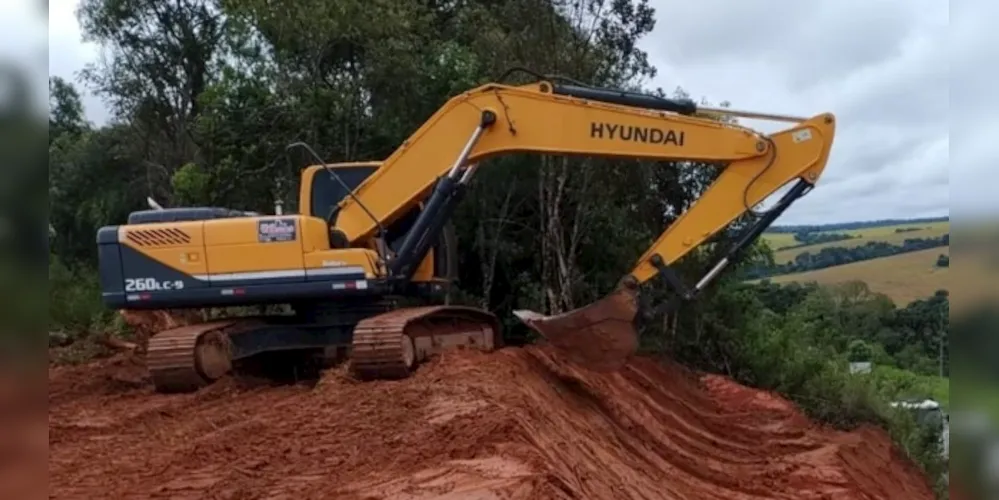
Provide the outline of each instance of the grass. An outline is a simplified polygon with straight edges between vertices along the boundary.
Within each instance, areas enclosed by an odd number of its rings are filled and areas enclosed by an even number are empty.
[[[867,228],[860,230],[850,231],[850,234],[856,234],[866,238],[877,240],[884,240],[885,237],[890,237],[901,236],[900,241],[908,237],[914,237],[908,235],[930,234],[937,236],[947,233],[950,228],[950,223],[946,221],[942,222],[914,224],[905,224],[886,226]],[[895,230],[905,228],[922,228],[918,231],[910,231],[902,233],[896,233]]]
[[[776,276],[769,279],[772,283],[813,282],[824,285],[856,281],[865,281],[872,291],[885,294],[897,304],[903,306],[915,300],[924,299],[932,295],[937,289],[950,289],[949,268],[937,268],[935,264],[939,254],[949,254],[949,246],[906,253],[807,272]]]
[[[779,251],[775,250],[781,247],[796,244],[791,234],[765,234],[764,237],[775,251],[775,262],[782,263],[793,261],[797,255],[804,252],[817,253],[823,248],[830,247],[839,247],[850,248],[864,245],[869,242],[880,241],[901,245],[904,240],[912,238],[929,238],[942,236],[950,231],[950,222],[938,222],[940,223],[906,224],[868,228],[849,231],[835,231],[857,236],[853,239],[819,244]],[[896,233],[897,228],[923,228],[915,231]]]
[[[887,400],[916,399],[929,398],[939,402],[946,412],[950,409],[950,382],[949,378],[930,375],[923,375],[891,366],[875,366],[868,378],[875,386],[877,391]]]
[[[770,246],[771,248],[776,249],[782,247],[795,245],[797,242],[791,233],[764,233],[762,237]]]

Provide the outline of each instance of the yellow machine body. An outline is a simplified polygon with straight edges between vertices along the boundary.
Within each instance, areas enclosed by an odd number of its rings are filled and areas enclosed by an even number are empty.
[[[280,303],[301,300],[319,300],[330,296],[328,290],[363,291],[373,287],[386,273],[384,263],[373,248],[331,248],[328,224],[324,216],[333,206],[329,199],[319,199],[329,191],[315,184],[330,172],[341,172],[341,178],[358,179],[380,167],[380,162],[357,162],[310,166],[302,171],[299,201],[300,213],[261,216],[218,208],[214,218],[203,218],[211,209],[187,208],[145,211],[132,214],[135,219],[155,221],[102,228],[98,237],[101,244],[105,302],[114,307],[129,309],[151,309]],[[413,274],[411,284],[431,293],[445,293],[453,276],[449,271],[453,255],[441,255],[452,249],[443,242],[430,249]],[[119,269],[129,275],[119,277]]]

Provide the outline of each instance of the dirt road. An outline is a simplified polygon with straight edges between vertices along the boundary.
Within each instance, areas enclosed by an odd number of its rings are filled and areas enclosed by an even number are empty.
[[[192,395],[154,395],[141,366],[119,357],[90,366],[50,368],[50,491],[54,498],[155,498],[500,499],[570,498],[591,499],[931,499],[931,491],[917,471],[895,452],[883,432],[869,428],[845,434],[813,426],[785,401],[717,377],[694,378],[681,369],[638,358],[617,374],[587,374],[562,362],[544,348],[508,348],[495,353],[453,352],[431,362],[406,381],[358,383],[346,376],[344,368],[328,371],[315,387],[255,385],[247,381],[228,380]]]

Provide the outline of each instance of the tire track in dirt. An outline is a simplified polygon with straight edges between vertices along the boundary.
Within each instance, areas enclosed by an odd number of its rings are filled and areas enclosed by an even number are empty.
[[[50,482],[52,498],[407,498],[760,499],[931,499],[932,492],[915,467],[894,450],[884,432],[870,427],[843,434],[811,423],[786,401],[715,376],[695,376],[679,367],[639,358],[617,373],[593,373],[566,362],[544,347],[506,348],[491,354],[455,350],[427,363],[406,381],[355,382],[343,367],[326,372],[316,386],[276,386],[229,379],[190,395],[156,395],[137,366],[120,357],[88,366],[50,369]]]

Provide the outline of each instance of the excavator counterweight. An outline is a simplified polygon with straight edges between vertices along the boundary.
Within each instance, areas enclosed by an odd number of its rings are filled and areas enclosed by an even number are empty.
[[[349,359],[356,374],[368,379],[407,376],[421,360],[456,345],[491,350],[501,346],[500,322],[487,310],[447,305],[447,290],[459,272],[452,218],[477,170],[492,157],[518,153],[588,156],[669,162],[686,160],[724,166],[699,199],[658,237],[608,296],[587,306],[552,317],[521,309],[514,314],[573,359],[592,369],[612,370],[621,366],[638,347],[639,287],[655,278],[677,296],[652,312],[670,312],[705,288],[790,205],[813,187],[825,168],[835,132],[835,118],[829,113],[803,118],[720,109],[700,109],[693,102],[591,87],[549,76],[529,85],[486,84],[451,98],[395,151],[382,161],[328,164],[306,145],[300,143],[317,161],[303,171],[297,214],[265,216],[221,208],[173,208],[132,213],[127,224],[100,228],[98,238],[103,299],[110,308],[138,310],[289,304],[292,315],[229,319],[225,322],[181,327],[156,334],[150,342],[148,363],[163,391],[202,385],[259,356],[277,353],[308,353],[309,359]],[[757,215],[723,257],[691,287],[670,266],[747,213]],[[792,124],[784,130],[768,135],[702,114],[781,120]],[[758,215],[752,209],[787,184],[792,187],[770,210]]]

